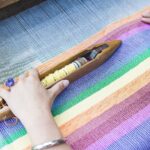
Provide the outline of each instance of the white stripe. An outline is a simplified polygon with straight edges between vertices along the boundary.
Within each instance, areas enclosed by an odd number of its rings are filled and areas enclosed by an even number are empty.
[[[29,146],[31,145],[30,139],[29,139],[28,135],[24,135],[26,136],[23,136],[14,141],[14,142],[7,145],[0,149],[3,150],[23,150]]]
[[[145,72],[149,70],[150,70],[150,60],[149,58],[147,59],[141,63],[136,67],[131,70],[118,79],[113,82],[101,90],[95,93],[89,97],[82,101],[76,105],[69,109],[57,116],[55,118],[56,121],[58,126],[61,126],[81,113],[87,110],[113,93],[126,85],[136,78],[141,75]],[[12,150],[10,149],[20,150],[24,149],[31,145],[31,143],[28,136],[26,135],[22,137],[21,137],[10,144],[3,147],[1,150]]]
[[[95,93],[79,103],[67,110],[59,115],[58,115],[54,118],[56,122],[59,127],[61,126],[81,113],[87,110],[99,102],[103,100],[107,97],[112,94],[116,91],[123,87],[139,76],[141,75],[146,71],[150,69],[150,58],[149,58],[145,60],[137,66],[129,71],[125,74],[110,84],[99,91]]]

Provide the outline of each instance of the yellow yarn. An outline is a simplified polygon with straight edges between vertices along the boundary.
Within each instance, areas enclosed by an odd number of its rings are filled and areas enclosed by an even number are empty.
[[[74,64],[70,64],[64,67],[64,68],[68,75],[72,73],[77,70],[77,69]]]
[[[41,81],[43,86],[46,88],[50,87],[52,85],[58,81],[64,78],[74,72],[81,67],[84,63],[80,63],[80,62],[76,60],[77,61],[75,61],[72,63],[68,65],[67,65],[63,68],[59,70],[57,70],[53,73],[50,74]],[[78,63],[80,64],[77,64]]]
[[[60,69],[59,72],[60,77],[61,79],[67,76],[67,74],[64,69]]]
[[[67,75],[63,72],[65,71],[58,70],[56,71],[55,71],[53,75],[54,75],[55,80],[58,81],[65,77]]]
[[[42,80],[42,82],[43,86],[47,88],[48,87],[54,84],[56,81],[53,74],[50,74]]]
[[[44,87],[46,88],[47,86],[47,80],[43,79],[41,82]]]

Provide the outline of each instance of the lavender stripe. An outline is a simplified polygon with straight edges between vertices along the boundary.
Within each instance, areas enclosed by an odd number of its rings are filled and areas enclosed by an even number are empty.
[[[87,150],[91,150],[99,148],[104,149],[105,149],[114,142],[118,140],[120,139],[118,138],[120,138],[126,134],[130,132],[139,125],[150,117],[150,105],[148,105],[148,106],[144,108],[144,109],[140,111],[129,119],[124,122],[117,127],[108,134],[106,135],[101,139],[99,139],[94,143],[85,149]]]
[[[150,150],[150,118],[148,118],[148,119],[138,126],[133,130],[119,139],[119,140],[110,145],[107,149],[108,150]]]
[[[75,132],[68,136],[67,140],[69,144],[75,143],[77,141],[83,137],[91,131],[93,130],[104,123],[105,122],[120,112],[126,108],[130,106],[129,105],[133,104],[136,100],[135,98],[129,98],[116,105],[115,105],[109,109],[109,110],[105,112],[100,116],[94,119],[90,122],[84,126],[77,130]],[[135,93],[136,97],[142,96],[144,95],[146,91],[150,89],[150,83],[148,84],[144,87],[139,90],[139,91]]]
[[[107,76],[111,74],[117,70],[132,59],[132,58],[141,53],[150,46],[150,43],[144,41],[149,41],[150,33],[150,29],[142,32],[140,32],[129,38],[123,41],[123,44],[119,50],[106,62],[101,66],[92,72],[86,75],[73,83],[68,87],[66,91],[65,91],[58,97],[57,98],[53,106],[53,109],[55,109],[59,107],[65,103],[78,95],[83,91],[97,82],[104,79]],[[145,36],[146,35],[148,36]],[[74,88],[75,87],[77,88]]]
[[[136,28],[124,33],[123,35],[120,34],[120,35],[118,35],[118,38],[116,37],[116,39],[119,39],[119,36],[121,40],[123,40],[123,41],[130,37],[133,35],[137,34],[138,32],[143,32],[144,30],[149,30],[150,29],[150,26],[148,25],[139,26],[138,28]],[[116,36],[117,36],[117,35]],[[121,35],[121,36],[120,35]]]
[[[145,91],[143,92],[148,92],[143,95],[143,96],[135,94],[127,99],[135,99],[134,103],[130,105],[108,120],[102,124],[98,127],[93,130],[77,141],[75,142],[77,143],[73,143],[73,148],[77,149],[76,148],[80,145],[80,147],[85,148],[89,145],[96,141],[97,139],[101,138],[115,128],[120,124],[129,118],[134,114],[135,114],[140,110],[147,106],[150,102],[148,99],[150,97],[150,93],[148,88],[147,90],[149,91]]]
[[[0,124],[0,138],[7,138],[14,133],[17,133],[19,131],[17,130],[23,129],[24,129],[24,128],[20,121],[15,125],[11,126],[7,126],[4,122],[5,121],[1,121]],[[10,119],[6,120],[10,122],[9,123],[14,121],[12,120],[14,119]]]
[[[147,28],[148,26],[148,29],[150,25],[148,24],[144,24],[146,23],[140,22],[142,21],[138,19],[133,21],[132,21],[114,30],[110,33],[103,37],[102,39],[98,40],[98,42],[100,42],[112,40],[120,38],[120,35],[125,34],[133,30],[134,29],[138,29],[142,27],[143,28]]]

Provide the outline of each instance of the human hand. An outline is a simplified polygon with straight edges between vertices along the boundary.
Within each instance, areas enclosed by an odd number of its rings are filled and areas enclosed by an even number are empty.
[[[10,92],[5,90],[2,88],[0,88],[0,96],[3,97],[12,111],[22,122],[26,122],[29,120],[31,120],[37,116],[37,117],[42,114],[42,115],[50,112],[50,108],[52,104],[56,97],[57,96],[67,87],[69,83],[67,80],[63,81],[61,81],[55,85],[51,88],[47,90],[42,86],[38,76],[38,74],[37,70],[33,70],[28,73],[28,77],[26,72],[25,74],[24,74],[19,77],[19,81],[12,87],[11,88]]]
[[[150,25],[150,11],[145,12],[142,16],[142,21],[146,23],[149,23]]]
[[[16,116],[19,118],[27,130],[28,134],[29,134],[34,145],[51,140],[61,138],[61,135],[54,121],[50,111],[50,108],[52,104],[56,97],[57,96],[68,86],[69,82],[69,81],[65,80],[61,81],[56,84],[51,88],[47,90],[43,87],[39,79],[37,70],[33,70],[20,76],[19,79],[15,85],[10,88],[10,92],[2,88],[0,88],[0,95],[6,102],[14,114]]]

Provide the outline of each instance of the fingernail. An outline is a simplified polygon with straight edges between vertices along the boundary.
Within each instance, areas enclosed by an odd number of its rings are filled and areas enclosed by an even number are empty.
[[[69,81],[68,80],[64,80],[63,83],[66,88],[69,84]]]

